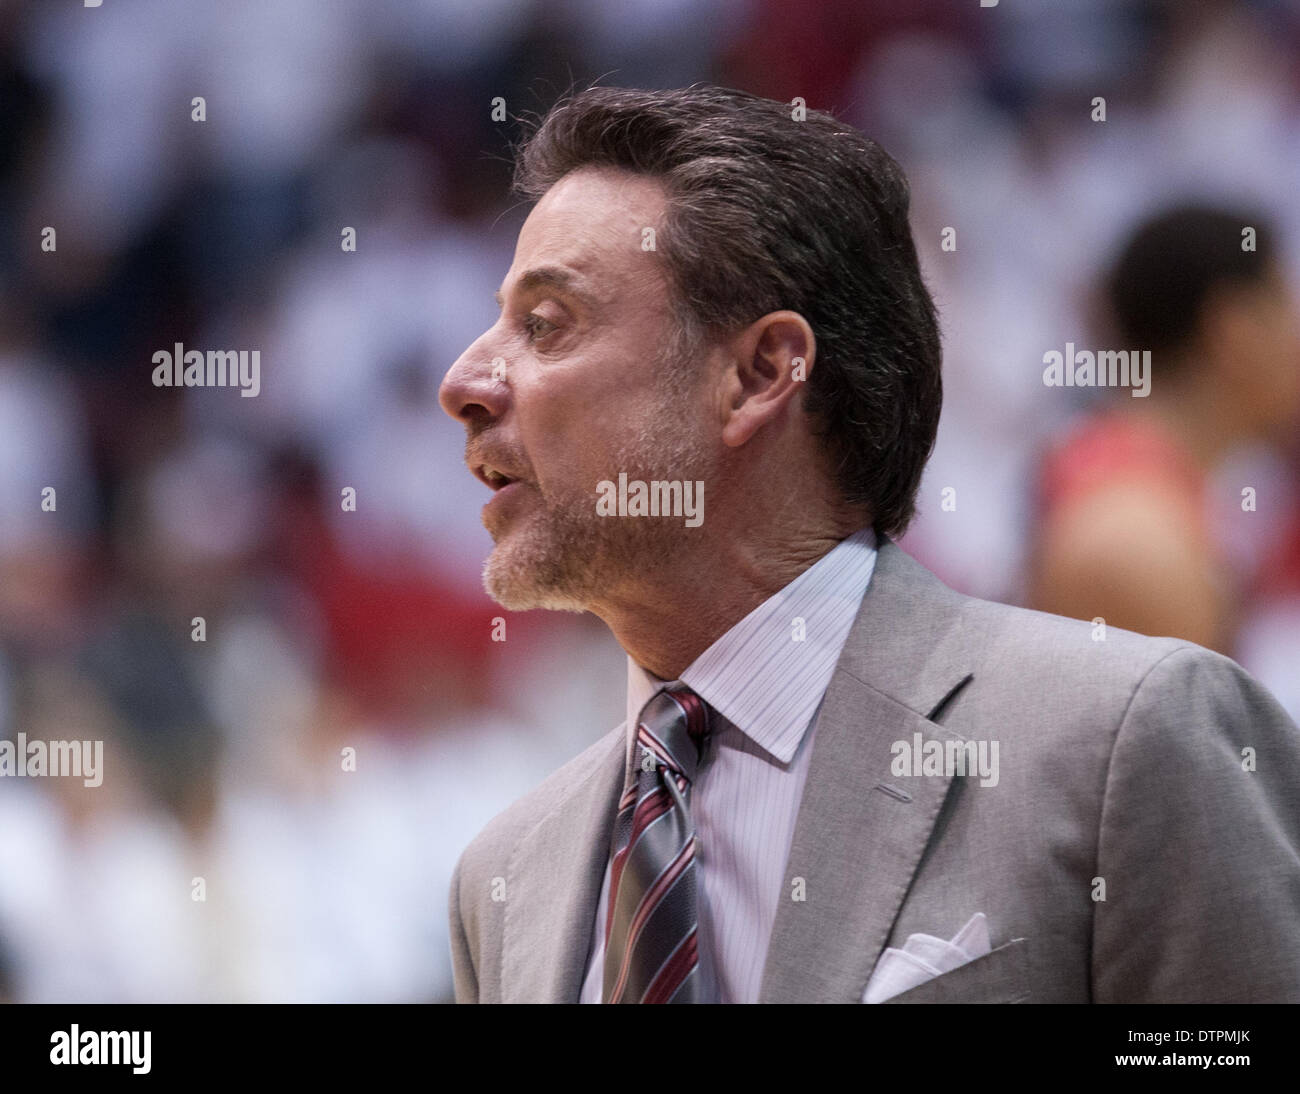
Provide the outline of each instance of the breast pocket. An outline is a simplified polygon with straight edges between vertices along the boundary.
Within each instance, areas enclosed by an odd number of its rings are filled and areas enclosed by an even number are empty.
[[[937,976],[883,1002],[888,1003],[1017,1003],[1027,1001],[1030,994],[1028,976],[1028,941],[1022,938],[1013,940],[947,973]]]

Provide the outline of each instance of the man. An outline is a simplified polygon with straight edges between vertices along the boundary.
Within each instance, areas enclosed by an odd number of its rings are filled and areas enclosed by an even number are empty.
[[[1189,643],[1110,630],[957,595],[898,549],[935,434],[941,401],[939,333],[908,228],[908,188],[899,167],[874,143],[829,117],[715,87],[681,91],[588,90],[555,107],[521,150],[516,183],[535,201],[500,292],[501,317],[449,369],[441,405],[467,428],[467,465],[495,491],[482,516],[496,544],[483,572],[488,591],[507,608],[594,611],[628,652],[627,720],[491,822],[466,850],[453,877],[450,911],[457,1000],[482,1002],[1091,1001],[1300,1000],[1300,740],[1279,706],[1233,662]]]

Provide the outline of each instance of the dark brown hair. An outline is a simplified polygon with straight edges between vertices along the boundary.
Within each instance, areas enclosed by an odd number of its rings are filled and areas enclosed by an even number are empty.
[[[826,113],[810,109],[800,121],[790,105],[714,86],[662,91],[596,87],[564,98],[547,113],[518,149],[514,187],[533,201],[575,168],[618,167],[656,178],[666,190],[667,210],[656,248],[666,265],[681,327],[709,338],[735,333],[770,311],[791,309],[805,316],[818,341],[805,404],[826,443],[844,500],[869,507],[877,532],[900,535],[915,514],[915,496],[935,439],[942,401],[940,339],[934,305],[922,280],[908,220],[909,190],[903,171],[877,143]]]
[[[1178,355],[1194,341],[1208,301],[1217,289],[1260,284],[1274,272],[1273,225],[1261,211],[1188,204],[1160,211],[1138,225],[1127,238],[1106,279],[1105,294],[1119,335],[1127,345],[1162,355],[1164,366],[1179,366]],[[1243,247],[1243,228],[1255,229],[1254,248]]]

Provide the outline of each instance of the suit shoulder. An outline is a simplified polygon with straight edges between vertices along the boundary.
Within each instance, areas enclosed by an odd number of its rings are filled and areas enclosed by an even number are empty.
[[[1181,638],[1146,636],[1098,621],[1074,619],[1023,607],[963,597],[969,637],[974,637],[983,648],[985,667],[1016,672],[1036,681],[1035,689],[1054,686],[1100,688],[1132,695],[1151,671],[1168,657],[1233,665],[1223,656]]]

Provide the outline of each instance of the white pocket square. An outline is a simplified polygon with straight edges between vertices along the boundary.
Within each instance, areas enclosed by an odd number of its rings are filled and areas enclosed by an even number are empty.
[[[909,935],[902,949],[886,948],[873,971],[862,998],[863,1003],[880,1003],[988,953],[991,949],[987,921],[984,913],[976,913],[949,942],[923,933]]]

